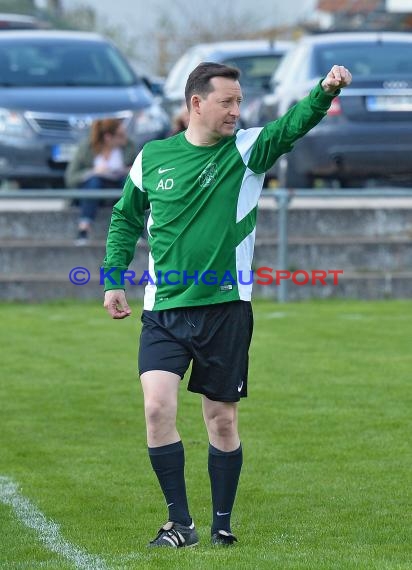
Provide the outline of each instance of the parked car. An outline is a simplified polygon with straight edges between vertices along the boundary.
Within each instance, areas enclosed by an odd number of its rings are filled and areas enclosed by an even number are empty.
[[[302,139],[296,143],[293,151],[283,156],[271,172],[278,177],[280,186],[302,188],[311,187],[315,179],[338,179],[342,186],[362,184],[368,179],[395,181],[412,178],[411,167],[412,143],[412,33],[367,32],[363,33],[328,33],[321,35],[303,37],[286,56],[276,71],[272,80],[272,93],[262,99],[257,121],[262,123],[275,119],[283,114],[307,93],[329,71],[333,64],[345,65],[354,76],[351,86],[344,89],[334,100],[326,117]]]
[[[112,42],[96,34],[64,31],[37,31],[5,31],[0,34],[0,180],[16,180],[22,187],[63,186],[63,176],[67,163],[72,157],[79,140],[87,134],[90,124],[94,119],[104,117],[119,117],[124,119],[129,135],[136,143],[136,155],[144,143],[150,139],[163,137],[170,131],[170,121],[147,87]]]
[[[244,99],[241,110],[241,117],[239,126],[255,126],[250,119],[254,117],[253,109],[258,99],[269,91],[271,77],[285,54],[293,44],[289,42],[281,41],[277,42],[271,41],[258,40],[256,41],[233,41],[198,44],[189,49],[175,64],[168,75],[164,87],[164,95],[163,104],[171,118],[180,111],[184,102],[184,92],[187,79],[191,71],[202,61],[210,61],[235,66],[241,70],[241,82]]]
[[[147,86],[154,96],[160,100],[163,96],[164,92],[164,88],[165,78],[154,75],[141,75],[142,80],[145,82]]]
[[[50,27],[49,23],[32,16],[10,13],[0,13],[0,31],[6,30],[29,29],[45,29]]]

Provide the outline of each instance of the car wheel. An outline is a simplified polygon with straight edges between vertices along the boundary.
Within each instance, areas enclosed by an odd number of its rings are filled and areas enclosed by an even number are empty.
[[[294,166],[292,161],[286,157],[282,157],[279,162],[278,173],[278,179],[279,187],[290,188],[313,188],[313,177],[311,174],[307,173],[298,172]]]

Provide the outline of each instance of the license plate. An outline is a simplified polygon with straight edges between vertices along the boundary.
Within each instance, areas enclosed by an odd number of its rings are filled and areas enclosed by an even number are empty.
[[[368,111],[376,112],[377,111],[412,111],[412,96],[404,95],[390,95],[386,96],[368,96],[366,99],[366,106]]]
[[[64,143],[62,144],[52,146],[52,160],[55,162],[70,162],[73,158],[77,147],[73,144]]]

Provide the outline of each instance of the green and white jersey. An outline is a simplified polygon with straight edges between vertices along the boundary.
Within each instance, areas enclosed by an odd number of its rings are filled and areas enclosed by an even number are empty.
[[[114,207],[108,237],[104,269],[106,289],[125,288],[124,272],[133,259],[136,243],[143,230],[145,210],[151,209],[147,227],[150,251],[144,301],[144,308],[148,310],[161,310],[179,307],[196,306],[239,300],[250,301],[252,289],[251,268],[253,255],[258,201],[263,185],[265,173],[280,155],[291,150],[294,142],[318,123],[324,116],[334,96],[326,94],[318,84],[310,94],[290,109],[286,115],[262,128],[243,129],[211,146],[194,146],[187,141],[183,132],[167,139],[148,142],[137,157],[125,185],[122,197]]]

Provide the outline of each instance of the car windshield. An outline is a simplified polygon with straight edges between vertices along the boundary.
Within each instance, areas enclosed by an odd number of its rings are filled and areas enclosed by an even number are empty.
[[[349,44],[343,43],[335,45],[322,46],[317,48],[314,55],[314,67],[315,75],[320,76],[326,75],[333,65],[337,62],[350,70],[353,76],[359,76],[361,77],[382,75],[386,76],[390,75],[403,76],[411,76],[412,70],[412,43],[401,42],[393,43],[377,41],[369,44],[364,42],[360,43]]]
[[[261,54],[257,55],[232,55],[218,61],[227,65],[235,66],[241,70],[241,84],[243,89],[257,90],[261,91],[269,87],[271,77],[283,57],[283,54]],[[185,86],[188,74],[193,69],[202,61],[213,61],[216,59],[196,50],[191,50],[181,57],[172,69],[166,81],[165,87],[165,91],[170,93],[174,91],[184,93]]]
[[[93,42],[75,42],[71,41],[59,42],[47,41],[28,43],[30,42],[0,42],[0,85],[4,87],[45,87],[58,86],[79,87],[128,86],[136,84],[138,80],[132,69],[117,50],[109,44]]]
[[[165,92],[171,93],[175,91],[179,92],[183,95],[187,78],[190,71],[196,67],[201,61],[198,53],[194,50],[189,50],[180,58],[172,68],[166,80],[165,87]]]
[[[269,55],[239,56],[228,58],[224,61],[225,64],[236,67],[241,71],[240,81],[243,88],[260,90],[269,88],[271,77],[278,66],[283,56],[282,54],[267,54]]]

